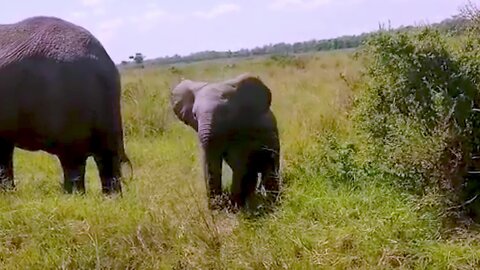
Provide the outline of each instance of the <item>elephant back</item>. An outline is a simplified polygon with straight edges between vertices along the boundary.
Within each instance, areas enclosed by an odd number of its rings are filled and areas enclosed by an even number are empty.
[[[33,58],[46,58],[61,62],[70,62],[84,58],[98,59],[106,56],[106,52],[98,40],[87,30],[70,22],[54,17],[37,16],[29,18],[15,23],[0,25],[0,67],[26,59]]]

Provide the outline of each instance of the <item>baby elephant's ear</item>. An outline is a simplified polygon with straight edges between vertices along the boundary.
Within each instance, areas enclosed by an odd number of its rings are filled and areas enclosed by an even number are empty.
[[[195,96],[199,89],[207,84],[204,82],[197,82],[189,80],[183,80],[172,89],[170,99],[173,110],[175,114],[180,120],[194,129],[197,130],[198,125],[197,121],[194,116],[192,111],[195,100]]]
[[[243,74],[227,82],[232,85],[236,90],[233,98],[237,104],[238,104],[244,109],[251,112],[261,114],[267,112],[271,105],[272,95],[270,90],[262,81],[259,77],[248,74]]]

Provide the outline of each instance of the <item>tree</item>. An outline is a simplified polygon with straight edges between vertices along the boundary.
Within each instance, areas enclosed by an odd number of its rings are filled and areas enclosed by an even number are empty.
[[[136,53],[135,56],[130,56],[129,59],[133,59],[137,64],[142,64],[144,60],[147,57],[141,53]]]

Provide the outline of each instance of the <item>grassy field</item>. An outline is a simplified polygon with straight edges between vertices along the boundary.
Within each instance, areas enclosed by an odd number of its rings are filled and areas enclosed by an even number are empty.
[[[40,152],[34,153],[17,150],[15,156],[16,192],[0,194],[0,269],[7,269],[232,269],[386,269],[397,268],[444,269],[473,269],[480,266],[480,240],[475,231],[449,228],[445,226],[434,195],[418,197],[365,177],[356,181],[344,181],[350,162],[349,142],[356,141],[348,116],[354,94],[340,76],[351,79],[357,76],[362,64],[352,59],[349,51],[304,55],[300,60],[264,59],[243,60],[232,65],[227,60],[183,65],[177,69],[159,68],[126,71],[123,75],[123,107],[127,150],[134,166],[134,178],[125,183],[123,197],[110,199],[102,196],[96,168],[91,159],[88,163],[86,196],[64,195],[61,189],[61,171],[56,158]],[[278,119],[282,146],[282,169],[286,188],[280,207],[271,215],[255,218],[244,214],[212,213],[207,209],[196,138],[193,131],[175,119],[168,103],[169,88],[183,76],[191,79],[222,80],[246,71],[258,74],[273,91],[273,110]]]

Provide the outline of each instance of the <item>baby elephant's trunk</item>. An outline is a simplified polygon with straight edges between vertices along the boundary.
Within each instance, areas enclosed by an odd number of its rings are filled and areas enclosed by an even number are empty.
[[[212,140],[213,130],[212,131],[213,126],[211,117],[203,117],[201,121],[199,121],[198,131],[198,135],[201,145],[205,147],[209,146]]]

